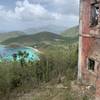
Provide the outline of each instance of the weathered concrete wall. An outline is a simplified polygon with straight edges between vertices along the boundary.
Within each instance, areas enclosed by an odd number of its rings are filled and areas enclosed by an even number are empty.
[[[90,16],[91,12],[90,14],[91,10],[91,0],[81,0],[80,3],[80,30],[79,34],[80,32],[79,45],[79,56],[78,71],[78,79],[83,79],[81,80],[89,81],[91,76],[92,79],[92,76],[96,78],[94,75],[95,74],[90,73],[88,69],[88,66],[87,61],[90,56],[90,53],[92,49],[92,47],[96,45],[96,42],[94,42],[98,39],[95,39],[99,37],[100,39],[100,27],[99,27],[100,25],[95,27],[90,27]],[[100,17],[99,20],[100,22]]]
[[[79,34],[80,32],[79,43],[79,55],[78,70],[78,79],[82,79],[83,81],[92,83],[96,85],[96,100],[100,100],[100,8],[99,11],[98,25],[97,25],[94,27],[90,27],[90,23],[91,7],[91,3],[96,1],[94,0],[80,0],[80,29]],[[89,57],[92,57],[93,58],[95,62],[95,66],[94,71],[92,71],[88,70],[88,65],[87,61]],[[100,3],[99,4],[99,9],[100,7]],[[96,0],[98,1],[100,2],[100,0]]]
[[[90,0],[81,0],[80,5],[80,10],[81,8],[80,13],[80,32],[79,47],[79,60],[80,58],[79,63],[79,70],[78,74],[80,74],[79,77],[80,79],[80,77],[85,80],[88,80],[87,63],[87,59],[91,43],[91,38],[86,36],[87,35],[89,35],[90,31],[89,25],[90,19]]]

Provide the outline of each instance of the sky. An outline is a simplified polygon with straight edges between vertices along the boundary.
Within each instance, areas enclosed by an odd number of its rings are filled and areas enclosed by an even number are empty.
[[[48,26],[52,25],[59,26],[67,28],[66,29],[73,26],[78,25],[79,21],[79,0],[0,0],[0,32],[5,31],[22,30],[24,30],[30,28],[37,28],[43,26]]]

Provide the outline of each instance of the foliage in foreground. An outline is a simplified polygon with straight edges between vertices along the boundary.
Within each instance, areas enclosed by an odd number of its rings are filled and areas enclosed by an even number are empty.
[[[76,78],[77,70],[77,46],[75,45],[71,45],[66,48],[58,48],[58,47],[51,50],[48,49],[44,51],[44,53],[40,55],[40,61],[32,62],[25,62],[24,58],[23,60],[23,64],[22,65],[22,60],[19,62],[13,61],[15,62],[9,63],[1,63],[0,66],[0,95],[7,94],[8,94],[13,90],[20,87],[24,87],[22,88],[25,89],[25,87],[30,86],[34,87],[34,88],[38,86],[42,83],[44,82],[48,82],[53,79],[55,79],[59,77],[59,83],[60,81],[61,76],[66,76],[67,82],[71,82],[70,81],[75,79]]]

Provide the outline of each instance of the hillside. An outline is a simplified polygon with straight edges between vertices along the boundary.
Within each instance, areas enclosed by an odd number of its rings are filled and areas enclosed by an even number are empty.
[[[15,42],[19,43],[23,43],[24,44],[25,43],[30,44],[35,42],[48,41],[53,41],[61,39],[63,39],[63,37],[59,35],[49,32],[40,32],[40,33],[28,35],[25,35],[16,37],[10,38],[2,42],[3,44],[7,44]]]
[[[79,26],[75,26],[66,30],[62,33],[61,32],[62,36],[67,37],[74,37],[78,36],[79,30]]]
[[[61,26],[57,25],[59,26],[53,25],[47,25],[45,26],[41,26],[37,28],[32,28],[34,27],[30,28],[29,28],[23,31],[24,32],[27,34],[33,34],[46,31],[49,32],[50,32],[54,33],[59,34],[64,30],[67,28],[63,26]]]
[[[11,31],[13,32],[1,33],[0,34],[0,42],[5,41],[7,39],[20,36],[25,35],[25,33],[24,32],[16,31]]]

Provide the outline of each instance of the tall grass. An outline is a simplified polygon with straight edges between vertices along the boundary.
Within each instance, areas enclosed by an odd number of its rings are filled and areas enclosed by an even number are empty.
[[[63,48],[55,47],[57,48],[49,49],[49,48],[45,50],[44,51],[40,56],[40,60],[39,61],[31,62],[25,62],[25,60],[23,57],[23,65],[21,59],[18,63],[15,59],[14,62],[6,63],[4,62],[0,64],[0,95],[4,95],[9,93],[13,90],[19,87],[24,87],[25,90],[25,87],[30,86],[35,87],[39,86],[42,82],[48,82],[53,79],[56,79],[57,77],[66,76],[66,77],[68,81],[73,80],[76,78],[77,70],[77,55],[78,51],[77,50],[77,46],[75,45],[71,45],[66,48],[65,47]]]

